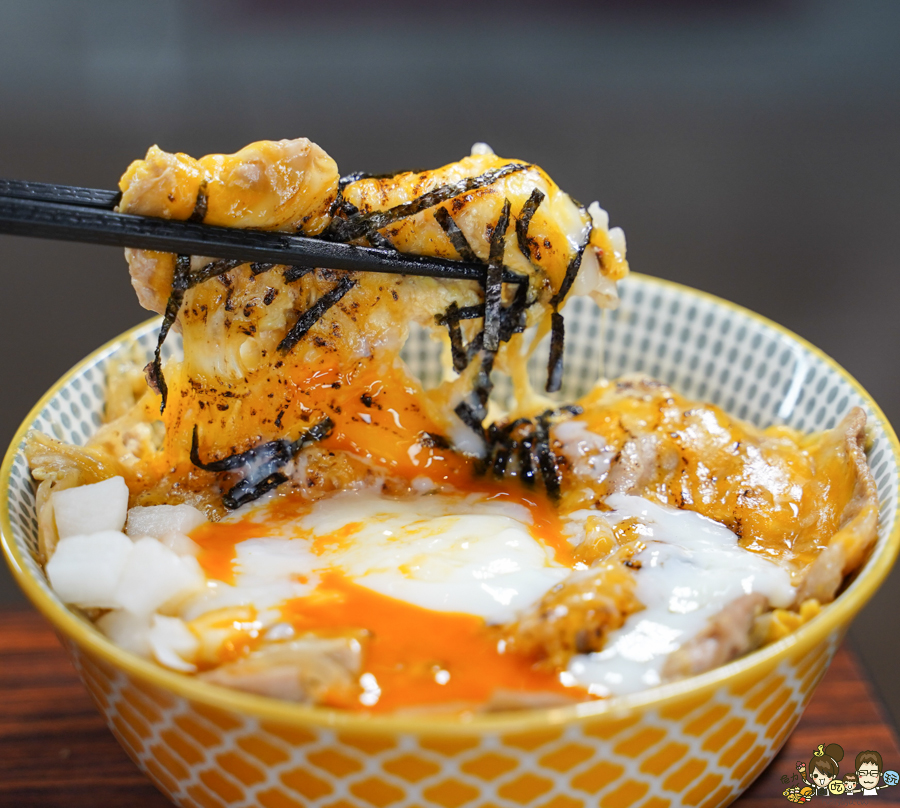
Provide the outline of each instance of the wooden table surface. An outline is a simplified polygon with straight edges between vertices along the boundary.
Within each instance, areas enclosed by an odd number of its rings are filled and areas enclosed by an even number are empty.
[[[57,806],[68,808],[166,808],[170,804],[138,770],[115,741],[84,690],[53,631],[37,613],[21,608],[0,610],[0,807]],[[738,801],[742,808],[764,808],[791,805],[781,793],[787,787],[781,778],[794,775],[796,760],[808,761],[819,744],[839,743],[847,754],[841,771],[849,771],[857,751],[875,749],[881,753],[887,770],[900,770],[900,753],[895,732],[853,654],[845,648],[840,651],[795,732],[774,762]],[[879,792],[879,804],[900,804],[900,786]],[[857,804],[871,798],[832,797],[834,808]]]

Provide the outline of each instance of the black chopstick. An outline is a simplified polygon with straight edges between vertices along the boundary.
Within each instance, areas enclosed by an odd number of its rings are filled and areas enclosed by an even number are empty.
[[[236,259],[251,262],[415,275],[446,279],[485,281],[487,267],[483,264],[412,255],[383,249],[367,248],[282,233],[213,226],[190,222],[118,213],[113,210],[120,197],[117,192],[12,180],[0,180],[0,233],[51,239],[145,249],[181,254]]]

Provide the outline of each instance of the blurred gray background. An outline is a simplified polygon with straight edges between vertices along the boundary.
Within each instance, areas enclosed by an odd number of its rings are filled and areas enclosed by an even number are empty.
[[[838,360],[871,392],[895,424],[900,424],[900,376],[894,368],[900,340],[900,225],[900,2],[765,0],[555,3],[374,3],[230,2],[1,0],[0,5],[0,176],[113,189],[124,168],[152,144],[196,155],[233,151],[253,140],[307,136],[324,146],[344,172],[441,165],[465,155],[473,141],[486,140],[501,154],[537,162],[577,199],[598,199],[627,234],[632,269],[693,285],[754,309],[804,336]],[[64,371],[103,342],[146,317],[134,299],[120,250],[0,236],[2,276],[0,443],[5,446],[33,403]],[[900,719],[900,643],[900,570],[895,573],[852,628],[852,640],[896,717]],[[4,566],[0,572],[0,602],[22,601]]]

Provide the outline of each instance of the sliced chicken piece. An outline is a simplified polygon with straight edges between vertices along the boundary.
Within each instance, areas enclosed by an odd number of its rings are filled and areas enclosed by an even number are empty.
[[[666,658],[662,673],[664,680],[678,679],[702,673],[725,664],[754,648],[753,631],[755,619],[769,606],[766,597],[758,593],[752,593],[741,597],[731,602],[698,634]]]
[[[298,639],[266,646],[242,658],[202,673],[197,677],[213,684],[280,699],[308,704],[339,706],[351,704],[360,692],[358,680],[361,671],[362,647],[358,639],[345,637],[326,638],[309,635]]]

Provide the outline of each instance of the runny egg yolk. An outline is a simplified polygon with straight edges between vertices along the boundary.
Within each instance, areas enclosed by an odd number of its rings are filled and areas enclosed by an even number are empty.
[[[574,695],[553,673],[534,669],[530,659],[504,652],[495,625],[509,621],[567,575],[575,563],[551,505],[533,491],[471,481],[468,488],[411,497],[389,497],[373,491],[346,492],[311,503],[294,494],[283,495],[244,511],[237,519],[205,524],[191,534],[201,547],[200,562],[207,574],[236,588],[265,585],[261,574],[272,574],[272,586],[293,586],[292,593],[273,606],[278,622],[290,623],[298,635],[349,633],[363,638],[363,666],[358,703],[334,706],[384,711],[439,704],[450,709],[486,703],[505,694]]]
[[[571,694],[552,673],[535,670],[524,658],[499,652],[497,639],[482,618],[467,613],[434,611],[376,593],[332,572],[324,577],[313,595],[288,601],[282,608],[285,619],[299,632],[341,632],[351,626],[366,633],[364,671],[360,679],[362,691],[357,702],[330,705],[384,712],[439,704],[449,709],[483,704],[499,693]]]

